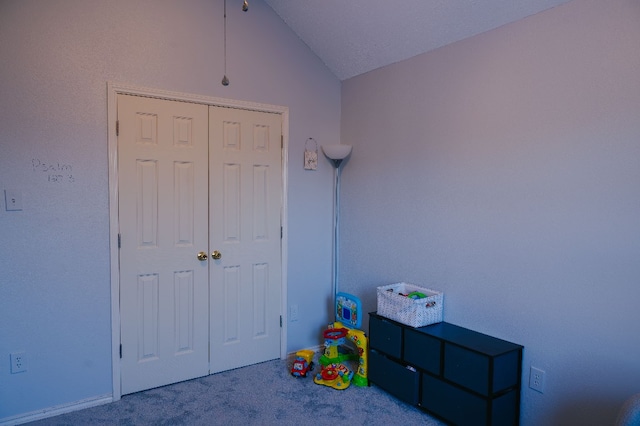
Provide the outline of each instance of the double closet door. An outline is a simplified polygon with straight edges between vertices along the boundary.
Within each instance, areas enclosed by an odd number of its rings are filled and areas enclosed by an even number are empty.
[[[281,330],[280,325],[282,283],[281,256],[282,159],[281,116],[277,114],[128,95],[118,95],[118,196],[121,347],[121,394],[127,394],[280,357]]]

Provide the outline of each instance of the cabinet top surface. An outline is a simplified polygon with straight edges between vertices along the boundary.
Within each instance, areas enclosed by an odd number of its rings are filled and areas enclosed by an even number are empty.
[[[432,336],[457,345],[489,355],[496,356],[504,353],[523,349],[522,345],[517,344],[481,333],[459,326],[445,322],[441,322],[423,327],[415,328],[399,323],[381,316],[374,312],[370,315],[374,315],[382,319],[390,321],[400,325],[409,331]]]

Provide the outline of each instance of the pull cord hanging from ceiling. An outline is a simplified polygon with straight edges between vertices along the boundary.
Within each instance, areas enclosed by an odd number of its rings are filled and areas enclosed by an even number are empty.
[[[227,1],[225,0],[223,2],[224,6],[223,15],[223,26],[224,38],[223,42],[224,46],[223,60],[224,74],[221,83],[224,86],[228,86],[230,82],[228,77],[226,73],[227,57],[227,22],[226,5]],[[247,13],[249,6],[247,0],[243,0],[242,11]]]

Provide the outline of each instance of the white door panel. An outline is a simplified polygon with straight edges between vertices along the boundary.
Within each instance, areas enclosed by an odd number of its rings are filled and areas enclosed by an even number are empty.
[[[208,263],[197,260],[197,252],[208,250],[208,163],[208,115],[207,106],[124,95],[118,95],[118,114],[120,133],[118,141],[119,215],[121,241],[120,258],[120,300],[122,357],[121,368],[121,383],[122,395],[208,374]]]
[[[211,192],[220,196],[211,197],[210,218],[211,248],[222,253],[221,259],[211,262],[211,372],[217,372],[280,357],[281,269],[281,227],[282,183],[281,117],[275,114],[211,106],[210,111],[210,180]]]

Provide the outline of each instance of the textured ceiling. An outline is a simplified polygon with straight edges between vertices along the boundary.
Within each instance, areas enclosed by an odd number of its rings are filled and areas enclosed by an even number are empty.
[[[568,0],[265,0],[293,31],[303,40],[341,81],[380,67],[385,66],[495,28],[567,2]]]

